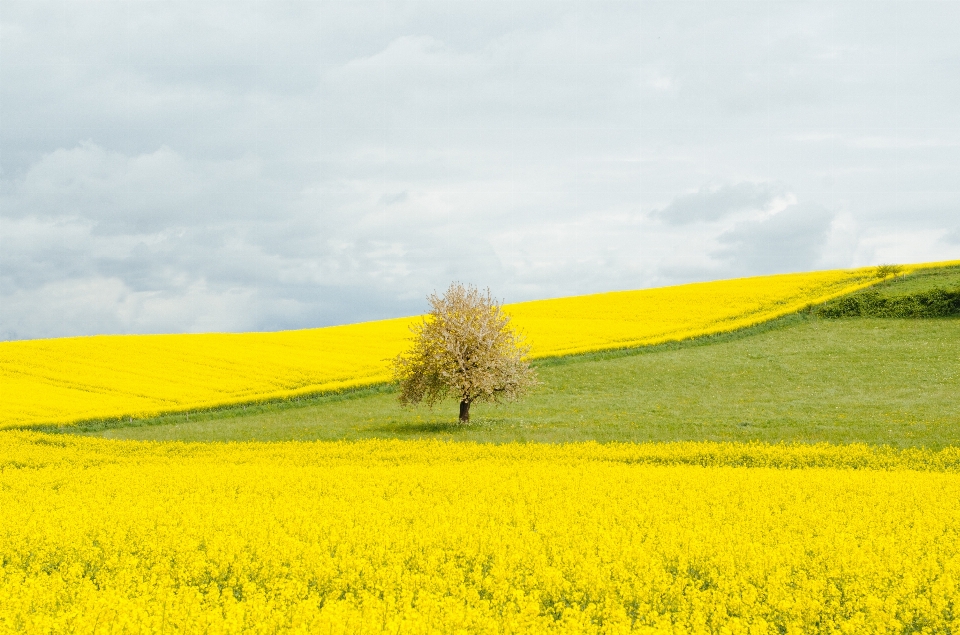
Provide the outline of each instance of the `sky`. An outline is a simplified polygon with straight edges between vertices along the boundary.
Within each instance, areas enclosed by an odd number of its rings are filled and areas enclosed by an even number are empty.
[[[428,295],[458,281],[487,288],[507,302],[775,273],[960,258],[960,0],[892,2],[852,1],[470,1],[84,1],[4,0],[0,12],[0,340],[103,334],[276,330],[314,327],[422,313]]]

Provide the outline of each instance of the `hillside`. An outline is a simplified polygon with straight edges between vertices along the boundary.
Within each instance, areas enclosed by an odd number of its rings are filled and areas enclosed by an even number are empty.
[[[103,336],[0,342],[0,378],[6,391],[0,405],[0,429],[54,424],[71,425],[81,421],[136,419],[160,414],[284,399],[379,384],[390,380],[390,360],[406,348],[410,325],[419,318],[411,317],[331,327],[282,332]],[[518,328],[529,337],[533,359],[640,346],[733,331],[771,320],[878,283],[873,267],[768,276],[533,301],[503,306]],[[907,272],[930,268],[934,263],[906,267]]]
[[[960,316],[960,266],[917,270],[908,275],[888,278],[881,283],[832,300],[817,308],[816,313],[823,317],[838,318],[853,317],[918,318],[954,317]]]
[[[402,410],[389,390],[200,414],[173,416],[140,422],[144,425],[87,432],[109,438],[195,441],[353,439],[373,437],[438,438],[479,441],[667,441],[686,440],[863,442],[907,446],[939,447],[960,441],[960,320],[913,321],[868,319],[832,321],[805,317],[765,332],[708,345],[657,349],[623,357],[575,359],[538,365],[543,388],[523,402],[502,406],[477,405],[473,423],[465,428],[455,423],[454,403],[431,410]]]
[[[134,426],[99,430],[88,427],[84,432],[111,438],[197,441],[351,439],[375,437],[436,438],[482,441],[665,441],[698,440],[738,441],[861,442],[899,446],[942,447],[960,442],[960,319],[823,319],[814,312],[804,312],[740,332],[682,343],[540,361],[537,366],[544,387],[521,403],[496,407],[477,404],[474,424],[465,428],[455,424],[454,406],[415,410],[399,409],[390,390],[378,389],[291,402],[145,420]],[[960,275],[960,267],[947,267],[881,285],[880,293],[915,293],[944,286]]]

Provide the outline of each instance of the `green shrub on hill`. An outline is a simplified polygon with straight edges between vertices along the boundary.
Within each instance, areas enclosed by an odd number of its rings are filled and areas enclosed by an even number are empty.
[[[841,298],[822,307],[816,311],[818,315],[828,318],[863,317],[896,318],[935,318],[960,316],[960,287],[952,290],[938,288],[923,292],[899,296],[886,296],[876,292],[866,292]]]
[[[904,270],[903,266],[894,264],[882,264],[878,266],[877,265],[875,274],[877,278],[884,279],[890,276],[896,277],[900,275]]]

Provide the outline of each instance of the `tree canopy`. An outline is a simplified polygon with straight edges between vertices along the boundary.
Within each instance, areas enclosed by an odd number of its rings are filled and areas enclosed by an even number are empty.
[[[460,422],[468,423],[470,405],[475,402],[497,402],[517,399],[537,384],[535,372],[527,360],[529,349],[522,336],[514,332],[510,325],[510,318],[486,288],[483,292],[474,287],[454,282],[441,297],[435,293],[428,296],[431,309],[422,321],[412,326],[412,347],[393,360],[394,377],[400,387],[399,402],[405,405],[414,405],[423,402],[431,406],[447,397],[456,397],[460,403]]]

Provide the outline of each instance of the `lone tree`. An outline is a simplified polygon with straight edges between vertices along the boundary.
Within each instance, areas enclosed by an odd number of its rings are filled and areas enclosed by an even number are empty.
[[[892,275],[895,279],[903,271],[903,267],[895,264],[880,264],[875,269],[875,275],[877,278],[884,279]]]
[[[432,294],[427,297],[432,309],[421,322],[411,327],[413,344],[411,349],[395,358],[393,365],[394,377],[400,387],[399,402],[404,405],[415,405],[424,402],[431,406],[449,396],[455,396],[460,401],[459,422],[468,423],[470,406],[474,402],[499,402],[517,399],[538,383],[534,371],[527,362],[529,347],[509,326],[510,318],[504,314],[499,303],[491,297],[489,288],[484,293],[471,286],[453,283],[442,297]]]

